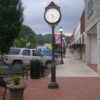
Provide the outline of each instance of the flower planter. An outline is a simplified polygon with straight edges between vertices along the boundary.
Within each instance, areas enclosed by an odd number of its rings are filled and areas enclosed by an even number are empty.
[[[7,85],[7,87],[10,91],[10,100],[23,100],[23,95],[25,87],[26,89],[26,84],[21,83],[23,84],[17,85],[11,84]]]

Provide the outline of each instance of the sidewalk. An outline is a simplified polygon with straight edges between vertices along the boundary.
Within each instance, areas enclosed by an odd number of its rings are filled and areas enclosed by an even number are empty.
[[[94,78],[90,77],[92,78],[87,77],[83,78],[84,77],[79,78],[81,77],[68,77],[64,78],[57,78],[57,83],[59,84],[59,88],[57,89],[48,89],[48,85],[50,82],[50,78],[44,78],[31,80],[30,78],[27,82],[27,80],[24,81],[28,86],[25,91],[24,96],[24,100],[100,100],[100,78],[96,78],[96,77]],[[4,100],[10,100],[9,98],[10,96],[9,97],[9,92],[7,89],[6,99]],[[1,96],[1,91],[0,94]]]
[[[66,57],[62,60],[64,60],[64,64],[57,65],[56,68],[56,76],[59,77],[99,77],[99,75],[94,71],[90,68],[87,66],[89,65],[87,65],[80,60],[75,59],[73,56],[72,54],[71,56],[71,54],[67,52]],[[51,76],[50,74],[49,77]]]

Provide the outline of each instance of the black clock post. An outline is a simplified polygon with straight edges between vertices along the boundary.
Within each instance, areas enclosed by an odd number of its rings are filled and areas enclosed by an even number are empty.
[[[52,59],[51,74],[51,83],[49,83],[48,88],[55,89],[55,88],[59,88],[59,86],[56,81],[56,70],[55,57],[54,52],[55,52],[54,48],[55,50],[55,26],[57,26],[61,19],[61,16],[60,7],[59,7],[53,2],[51,2],[45,9],[44,17],[46,22],[50,25],[48,26],[51,26],[52,32]]]

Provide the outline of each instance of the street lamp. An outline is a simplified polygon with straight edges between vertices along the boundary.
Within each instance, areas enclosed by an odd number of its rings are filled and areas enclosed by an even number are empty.
[[[64,36],[62,39],[65,40]]]
[[[56,88],[58,88],[59,87],[57,83],[56,82],[56,69],[55,58],[54,54],[55,42],[55,27],[57,26],[61,19],[61,16],[60,7],[58,6],[53,2],[51,2],[45,9],[44,18],[45,20],[51,28],[52,30],[52,59],[51,74],[51,82],[48,86],[48,88],[53,88],[51,89]]]
[[[61,60],[60,64],[64,64],[62,54],[62,34],[63,30],[61,26],[60,28],[61,38]]]

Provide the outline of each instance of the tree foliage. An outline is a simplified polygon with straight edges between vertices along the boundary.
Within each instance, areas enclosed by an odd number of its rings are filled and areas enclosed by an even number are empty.
[[[21,0],[0,0],[0,52],[3,53],[7,52],[12,45],[14,40],[19,36],[19,33],[21,29],[21,25],[23,21],[23,9]]]
[[[37,34],[36,37],[37,45],[44,45],[44,41],[43,36],[42,34]]]
[[[45,41],[43,42],[47,43],[51,43],[52,41],[52,34],[47,34],[43,36],[43,37]]]
[[[37,37],[36,41],[37,40],[38,45],[44,45],[46,43],[52,43],[52,34],[47,34],[43,35],[41,34],[37,34],[36,39]],[[65,36],[64,33],[62,38],[65,38],[66,43],[68,43],[70,38],[70,36]]]
[[[40,34],[37,34],[36,39],[37,37],[37,44],[40,45],[44,45],[46,43],[51,43],[52,39],[52,34],[48,34],[44,35]]]
[[[20,48],[24,47],[35,48],[36,46],[36,35],[34,31],[28,26],[24,25],[22,25],[22,28],[19,36],[16,40],[15,38],[14,45],[14,46],[18,47],[22,47]],[[29,46],[26,44],[31,44]]]

